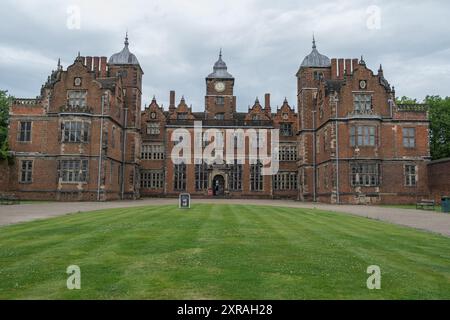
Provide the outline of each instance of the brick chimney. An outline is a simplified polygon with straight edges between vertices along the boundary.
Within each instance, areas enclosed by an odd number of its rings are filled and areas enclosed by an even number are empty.
[[[352,63],[351,59],[346,59],[345,62],[345,74],[348,76],[352,75]]]
[[[334,58],[332,59],[331,60],[331,79],[336,79],[337,75],[337,60],[338,59]]]
[[[169,112],[172,113],[174,112],[176,108],[175,105],[175,91],[171,90],[173,91],[170,91],[170,97]]]
[[[266,93],[265,96],[265,113],[269,115],[271,114],[270,96],[270,93]]]
[[[339,64],[339,74],[338,79],[344,79],[344,68],[345,68],[344,64],[345,60],[341,58],[341,59],[338,60]]]
[[[94,65],[94,72],[96,76],[97,77],[99,73],[99,57],[93,57]]]
[[[100,60],[100,77],[104,78],[107,77],[107,58],[105,57],[101,57]]]
[[[93,57],[89,56],[87,57],[86,58],[86,65],[89,71],[92,71],[92,58]]]
[[[358,66],[359,59],[356,58],[352,60],[353,71],[354,73],[354,71]]]

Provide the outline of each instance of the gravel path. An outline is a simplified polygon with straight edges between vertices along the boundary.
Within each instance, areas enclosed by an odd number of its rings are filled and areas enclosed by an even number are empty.
[[[340,205],[334,205],[311,203],[307,203],[284,200],[247,200],[211,199],[193,199],[193,204],[198,203],[229,204],[239,204],[273,206],[279,206],[297,208],[314,208],[329,211],[355,215],[388,222],[409,227],[441,234],[450,237],[450,214],[415,210],[368,206]],[[0,225],[5,225],[58,216],[76,212],[82,212],[105,209],[135,207],[150,205],[158,205],[177,204],[178,199],[145,199],[147,200],[129,201],[101,202],[78,202],[74,203],[60,202],[55,202],[17,205],[9,206],[0,206]]]

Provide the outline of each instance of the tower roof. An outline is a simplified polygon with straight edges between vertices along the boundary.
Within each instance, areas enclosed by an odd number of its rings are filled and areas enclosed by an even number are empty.
[[[233,79],[233,76],[227,71],[227,67],[226,63],[222,60],[222,50],[220,50],[219,57],[218,61],[214,64],[213,71],[214,72],[209,75],[208,75],[207,79]]]
[[[307,56],[306,56],[301,65],[300,68],[315,67],[330,67],[331,63],[330,59],[326,56],[319,53],[317,49],[315,38],[313,36],[313,41],[312,52]]]
[[[125,38],[124,47],[120,52],[113,54],[110,58],[108,63],[114,65],[139,65],[139,61],[133,53],[131,53],[128,47],[129,46],[128,37],[128,33],[127,33]]]

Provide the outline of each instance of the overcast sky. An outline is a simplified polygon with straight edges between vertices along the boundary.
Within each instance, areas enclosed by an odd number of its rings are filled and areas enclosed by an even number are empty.
[[[272,106],[281,105],[285,95],[291,104],[296,106],[296,73],[303,59],[311,50],[311,37],[315,34],[319,51],[331,58],[357,58],[363,54],[367,65],[376,72],[381,62],[387,80],[396,87],[397,96],[407,95],[421,99],[428,94],[450,95],[450,1],[383,1],[379,0],[359,1],[221,0],[162,0],[56,1],[44,0],[34,1],[2,0],[2,17],[0,21],[0,89],[7,89],[15,97],[35,97],[60,57],[64,68],[73,63],[78,51],[83,55],[103,55],[108,57],[122,49],[125,33],[129,29],[130,49],[138,58],[144,71],[143,102],[148,104],[155,94],[160,104],[168,105],[169,90],[176,90],[178,101],[182,94],[197,112],[204,109],[205,77],[209,74],[221,48],[230,73],[236,78],[235,89],[239,110],[244,111],[266,92],[272,93]],[[79,7],[80,20],[75,19]]]

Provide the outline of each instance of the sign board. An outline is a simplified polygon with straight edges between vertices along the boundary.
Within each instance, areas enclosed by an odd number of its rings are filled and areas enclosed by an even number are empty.
[[[210,188],[208,190],[208,196],[213,196],[213,190],[214,189]]]
[[[182,209],[188,209],[190,208],[191,198],[190,194],[184,193],[179,195],[179,208]]]

